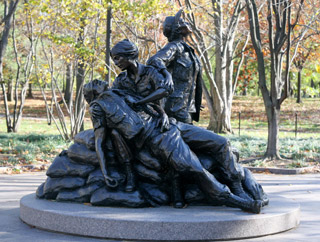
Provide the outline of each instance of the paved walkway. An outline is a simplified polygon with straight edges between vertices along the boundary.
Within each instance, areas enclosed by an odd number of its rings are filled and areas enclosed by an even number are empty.
[[[301,204],[301,223],[299,227],[290,231],[284,233],[258,238],[236,241],[246,241],[250,242],[255,241],[286,241],[290,242],[299,241],[317,242],[320,241],[320,174],[294,175],[275,175],[255,174],[256,178],[260,181],[267,193],[271,193],[293,199]],[[43,231],[29,226],[23,223],[19,218],[19,201],[22,196],[35,192],[37,186],[45,180],[45,173],[28,173],[30,174],[8,175],[0,175],[0,242],[6,241],[21,242],[29,242],[81,241],[112,241],[106,240],[87,238]]]

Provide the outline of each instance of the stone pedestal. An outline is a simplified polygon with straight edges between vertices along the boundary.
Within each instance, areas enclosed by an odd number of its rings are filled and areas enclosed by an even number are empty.
[[[26,223],[37,228],[76,235],[93,237],[126,240],[168,240],[172,241],[187,240],[225,240],[258,237],[281,232],[291,229],[299,225],[299,220],[300,208],[299,204],[285,198],[276,196],[270,196],[270,204],[262,210],[260,215],[248,213],[236,208],[200,206],[192,206],[182,209],[177,209],[170,207],[148,208],[133,209],[125,208],[93,207],[88,205],[57,202],[37,199],[33,193],[22,198],[20,202],[20,218]]]

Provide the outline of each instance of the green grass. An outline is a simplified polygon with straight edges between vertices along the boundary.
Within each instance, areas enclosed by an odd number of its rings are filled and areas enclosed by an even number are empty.
[[[9,134],[0,134],[0,152],[2,159],[0,159],[0,166],[11,164],[13,165],[20,164],[31,164],[40,161],[44,162],[49,161],[64,149],[65,149],[70,145],[62,139],[60,135],[42,134],[33,133],[27,134],[19,134],[11,133]]]
[[[295,167],[302,167],[312,163],[320,163],[320,136],[314,137],[297,138],[291,137],[286,136],[279,139],[280,149],[280,153],[281,157],[292,160],[291,164],[288,166]],[[235,147],[240,151],[240,155],[242,159],[263,157],[266,150],[267,138],[262,135],[250,136],[244,135],[242,136],[230,135],[225,136],[230,140],[231,144]],[[262,161],[256,161],[256,166],[261,166],[263,165],[258,163]]]
[[[0,166],[22,164],[29,164],[36,163],[40,161],[49,162],[64,149],[67,149],[71,142],[65,142],[60,135],[55,125],[56,124],[48,125],[46,120],[32,119],[24,119],[17,133],[6,133],[6,124],[4,118],[0,118]],[[92,124],[90,120],[85,120],[85,129],[88,129],[92,128]]]
[[[55,124],[53,123],[50,125],[48,125],[47,121],[42,119],[30,119],[24,118],[21,123],[21,125],[18,131],[19,134],[31,134],[35,133],[40,134],[54,135],[58,135],[59,133],[57,129]],[[4,118],[0,118],[0,134],[2,133],[7,133],[6,122]],[[86,119],[88,120],[85,120],[85,129],[89,129],[92,128],[92,124],[90,120]],[[71,123],[67,122],[67,127],[69,127]]]

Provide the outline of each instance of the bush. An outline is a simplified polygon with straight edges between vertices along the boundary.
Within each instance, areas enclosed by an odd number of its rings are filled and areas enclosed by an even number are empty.
[[[57,155],[62,150],[68,147],[68,143],[67,143],[58,135],[31,134],[25,135],[11,133],[9,134],[0,134],[0,153],[2,153],[5,158],[0,161],[0,165],[4,164],[9,163],[14,165],[20,163],[26,164],[30,164],[38,160],[51,160],[51,158]]]
[[[292,166],[299,166],[295,164],[302,164],[306,162],[320,162],[320,138],[298,138],[300,139],[292,138],[280,138],[279,142],[280,146],[280,155],[284,158],[290,159],[294,160]],[[242,136],[229,136],[229,141],[230,139],[232,145],[237,148],[240,152],[240,157],[245,159],[252,157],[262,157],[266,151],[267,139],[263,138],[256,137]]]

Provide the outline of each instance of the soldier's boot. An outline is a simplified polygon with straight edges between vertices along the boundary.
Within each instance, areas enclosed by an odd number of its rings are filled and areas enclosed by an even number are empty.
[[[132,192],[134,191],[136,187],[135,180],[135,175],[134,175],[132,167],[130,163],[125,163],[126,179],[125,191],[128,192]]]
[[[233,181],[229,186],[230,189],[232,193],[246,200],[250,200],[253,201],[254,199],[248,194],[244,191],[242,184],[240,180],[236,181]]]
[[[242,210],[257,214],[259,214],[261,210],[263,203],[261,200],[247,200],[237,196],[233,194],[229,194],[231,195],[225,200],[225,204],[228,206],[232,207],[236,207],[242,209]]]
[[[186,205],[185,204],[182,193],[180,185],[180,182],[179,177],[175,177],[173,178],[172,187],[172,193],[173,207],[176,208],[182,208]]]

